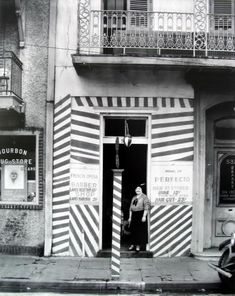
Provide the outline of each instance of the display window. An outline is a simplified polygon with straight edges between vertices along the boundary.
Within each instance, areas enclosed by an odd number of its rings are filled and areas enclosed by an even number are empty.
[[[42,206],[42,197],[40,196],[42,184],[42,180],[40,180],[40,176],[42,176],[42,166],[38,165],[41,163],[40,159],[42,158],[39,152],[42,144],[41,133],[40,131],[1,131],[0,138],[0,207],[20,207],[24,206],[33,208]]]

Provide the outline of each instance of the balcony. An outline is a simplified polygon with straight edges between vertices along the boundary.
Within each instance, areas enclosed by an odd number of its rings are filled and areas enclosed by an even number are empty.
[[[85,20],[81,18],[80,21],[81,33],[79,39],[79,44],[80,54],[98,54],[127,55],[158,56],[193,57],[205,58],[205,57],[229,59],[234,58],[235,48],[235,15],[217,15],[207,14],[199,21],[193,13],[157,12],[129,11],[105,11],[91,10],[90,17]]]
[[[22,99],[22,64],[13,52],[7,52],[0,56],[0,110],[7,111],[14,111],[18,113],[24,113],[24,109],[25,105]]]

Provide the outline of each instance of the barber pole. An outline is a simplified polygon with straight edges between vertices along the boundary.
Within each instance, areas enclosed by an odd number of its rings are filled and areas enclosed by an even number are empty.
[[[123,170],[119,169],[114,169],[113,172],[113,204],[112,225],[112,244],[111,265],[111,275],[112,279],[118,279],[120,275],[120,258],[121,236],[121,206],[122,184],[122,174]]]

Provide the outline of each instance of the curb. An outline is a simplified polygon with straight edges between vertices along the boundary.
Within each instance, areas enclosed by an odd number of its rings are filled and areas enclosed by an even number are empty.
[[[103,293],[108,292],[122,292],[126,291],[141,292],[159,292],[157,293],[166,292],[196,292],[194,293],[203,292],[221,292],[222,288],[220,283],[200,282],[167,282],[163,283],[149,282],[135,282],[104,280],[98,281],[92,280],[70,281],[54,281],[50,282],[46,281],[34,281],[22,279],[20,280],[7,279],[0,281],[0,288],[2,292],[65,292],[69,293],[76,292],[99,292]]]

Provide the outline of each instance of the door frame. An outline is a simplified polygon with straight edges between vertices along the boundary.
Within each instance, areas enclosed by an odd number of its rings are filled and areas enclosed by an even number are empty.
[[[132,137],[132,144],[138,145],[139,144],[147,144],[146,167],[147,176],[146,174],[147,191],[146,193],[148,197],[150,193],[150,183],[151,177],[150,173],[151,163],[151,116],[150,112],[147,113],[142,110],[139,112],[128,110],[117,112],[117,109],[112,111],[106,112],[105,111],[100,113],[100,126],[101,130],[100,137],[100,153],[101,157],[100,158],[100,176],[102,176],[100,179],[100,197],[101,195],[100,202],[100,221],[102,221],[100,225],[100,241],[99,248],[102,249],[103,247],[103,144],[115,144],[117,137],[108,137],[104,136],[104,130],[105,124],[104,126],[105,117],[114,117],[127,118],[125,117],[132,118],[130,117],[145,118],[146,120],[146,137]],[[123,145],[122,143],[123,136],[119,136],[119,144]]]

